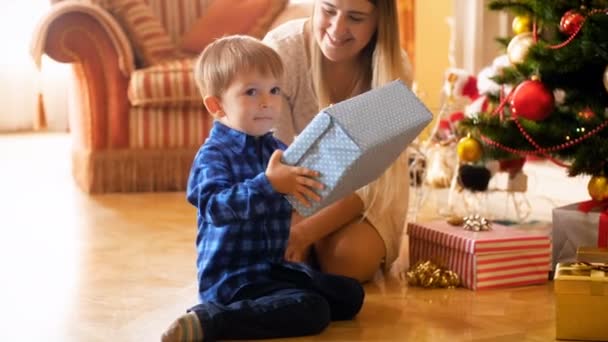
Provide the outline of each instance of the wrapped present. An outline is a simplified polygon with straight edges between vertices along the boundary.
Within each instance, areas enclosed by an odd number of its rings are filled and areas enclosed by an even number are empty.
[[[553,225],[552,241],[553,247],[553,269],[558,262],[572,262],[576,261],[576,251],[579,246],[590,246],[607,247],[608,237],[608,216],[604,211],[605,208],[601,205],[595,205],[595,202],[589,201],[585,202],[575,203],[553,209],[552,215]]]
[[[547,282],[550,268],[550,257],[551,251],[550,240],[547,234],[514,227],[508,227],[493,223],[490,230],[484,231],[467,230],[462,226],[455,226],[443,221],[434,221],[423,223],[409,223],[407,229],[409,237],[410,264],[425,260],[431,260],[455,272],[460,276],[462,286],[474,290],[507,287],[543,283]]]
[[[577,261],[592,263],[599,263],[608,264],[608,248],[590,247],[585,246],[581,247],[578,247],[576,253],[577,257]]]
[[[322,200],[307,207],[298,202],[294,196],[289,195],[287,198],[301,215],[308,216],[378,178],[397,158],[432,119],[432,115],[411,90],[400,81],[394,81],[380,88],[369,91],[324,109],[315,116],[284,153],[283,160],[286,164],[302,166],[321,172],[319,179],[326,187],[318,192]]]
[[[608,305],[608,279],[607,275],[608,265],[593,265],[586,263],[558,263],[555,274],[554,283],[554,290],[556,298],[556,339],[608,341],[608,326],[605,312]]]

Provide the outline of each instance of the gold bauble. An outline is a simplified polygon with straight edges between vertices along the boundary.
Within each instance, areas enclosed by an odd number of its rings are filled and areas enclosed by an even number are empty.
[[[512,39],[508,45],[507,49],[507,53],[509,60],[512,64],[518,64],[523,63],[526,57],[531,46],[534,45],[534,41],[533,36],[531,32],[526,32],[517,35]]]
[[[531,31],[531,21],[529,16],[521,15],[523,16],[517,16],[513,19],[512,24],[512,29],[515,35],[518,35],[522,33],[529,32]]]
[[[608,198],[608,179],[604,176],[593,176],[589,181],[587,188],[588,188],[588,192],[591,198],[597,201],[601,201]]]
[[[603,83],[606,91],[608,92],[608,66],[606,66],[606,67],[603,74]]]
[[[457,145],[457,153],[460,159],[465,162],[476,162],[481,158],[482,154],[482,146],[480,142],[473,138],[469,136],[460,139]]]

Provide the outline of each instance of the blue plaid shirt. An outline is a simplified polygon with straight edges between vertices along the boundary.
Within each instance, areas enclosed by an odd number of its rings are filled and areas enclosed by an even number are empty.
[[[271,263],[282,263],[289,234],[292,207],[283,195],[274,190],[266,177],[265,172],[271,154],[277,149],[286,149],[285,145],[273,137],[271,133],[256,138],[230,128],[216,121],[213,126],[209,137],[200,149],[195,157],[189,178],[187,192],[187,200],[197,208],[198,232],[196,242],[198,255],[197,259],[199,290],[199,300],[204,301],[212,301],[226,304],[230,301],[238,289],[247,284],[272,281],[269,276]]]

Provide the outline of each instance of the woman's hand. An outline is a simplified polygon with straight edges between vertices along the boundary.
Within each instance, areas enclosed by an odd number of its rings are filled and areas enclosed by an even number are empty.
[[[281,158],[284,152],[280,150],[276,150],[271,156],[265,173],[273,188],[280,193],[293,195],[299,202],[308,207],[310,206],[309,200],[313,200],[319,202],[322,198],[312,190],[316,189],[323,189],[324,185],[313,178],[320,176],[318,172],[306,168],[286,165],[281,162]]]

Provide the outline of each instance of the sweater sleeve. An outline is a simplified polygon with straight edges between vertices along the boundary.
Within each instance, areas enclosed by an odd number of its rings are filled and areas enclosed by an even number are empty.
[[[297,131],[294,116],[295,102],[298,95],[298,86],[300,79],[300,68],[297,64],[305,63],[304,57],[301,52],[295,34],[297,34],[291,22],[278,27],[271,31],[264,37],[263,42],[274,49],[279,55],[283,61],[285,73],[283,78],[282,87],[282,91],[284,100],[282,104],[282,114],[275,125],[274,136],[287,145],[291,144],[297,134]]]

